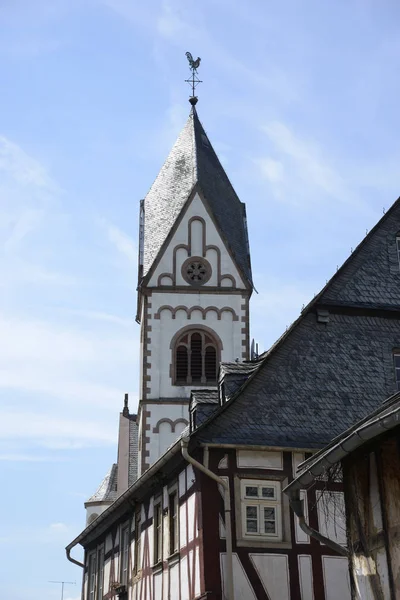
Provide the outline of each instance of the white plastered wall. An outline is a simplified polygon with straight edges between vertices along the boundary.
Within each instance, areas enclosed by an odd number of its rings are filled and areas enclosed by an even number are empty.
[[[221,276],[229,275],[235,279],[236,287],[241,289],[245,288],[243,281],[218,232],[204,204],[199,195],[196,193],[182,220],[178,226],[169,244],[155,270],[149,282],[149,287],[157,287],[160,274],[173,274],[174,250],[178,245],[189,245],[189,223],[192,219],[197,217],[204,220],[205,228],[205,246],[215,246],[219,248],[221,255]],[[195,220],[190,223],[191,231],[191,256],[203,256],[203,225],[201,220]],[[191,287],[181,275],[181,268],[183,263],[189,256],[187,249],[181,248],[176,251],[176,285]],[[212,275],[205,286],[217,286],[217,252],[213,249],[208,249],[205,254],[212,267]],[[172,286],[172,282],[166,280],[162,283]],[[229,283],[225,281],[221,284],[225,286]]]
[[[148,301],[147,315],[143,315],[142,324],[147,324],[144,337],[148,340],[147,346],[148,356],[143,359],[146,364],[146,396],[145,400],[146,422],[145,462],[151,466],[177,438],[189,420],[188,405],[191,390],[198,388],[207,388],[211,385],[196,386],[192,384],[187,386],[173,386],[173,351],[172,344],[175,336],[185,327],[209,329],[220,342],[221,350],[221,361],[242,360],[246,352],[246,336],[244,332],[248,316],[246,287],[221,237],[200,196],[195,194],[158,264],[148,284],[151,291]],[[211,277],[197,290],[182,277],[182,265],[189,256],[205,257],[211,267]]]
[[[152,296],[151,318],[149,322],[152,328],[151,335],[151,366],[148,371],[151,378],[149,398],[189,398],[190,392],[195,386],[174,386],[171,378],[172,352],[171,343],[176,333],[185,327],[205,326],[214,332],[222,342],[221,361],[233,361],[237,359],[241,360],[243,349],[242,342],[245,338],[241,331],[244,325],[241,318],[246,316],[243,299],[240,294],[178,294],[170,292],[162,294],[156,292]],[[174,314],[166,305],[175,309],[179,306],[187,307],[177,310]],[[192,307],[201,307],[191,311]]]

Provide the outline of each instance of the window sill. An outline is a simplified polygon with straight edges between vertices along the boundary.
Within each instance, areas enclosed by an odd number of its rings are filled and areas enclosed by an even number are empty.
[[[152,571],[158,573],[156,572],[162,571],[163,565],[163,561],[161,560],[156,563],[152,565]]]
[[[176,552],[170,555],[167,559],[169,565],[172,565],[176,563],[180,560],[180,553],[181,552],[177,551]]]
[[[270,539],[259,539],[261,538],[254,539],[250,539],[244,538],[246,539],[241,539],[237,540],[237,546],[240,547],[263,548],[288,549],[292,548],[292,543],[283,541],[274,541]]]

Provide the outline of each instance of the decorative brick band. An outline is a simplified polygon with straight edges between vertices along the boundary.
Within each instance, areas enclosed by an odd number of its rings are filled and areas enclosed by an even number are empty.
[[[194,306],[190,308],[184,305],[180,305],[174,308],[170,305],[162,305],[159,309],[154,315],[154,319],[159,320],[162,311],[166,310],[170,311],[172,315],[172,319],[175,319],[177,311],[181,310],[186,312],[187,317],[190,321],[193,311],[197,311],[201,312],[203,320],[206,320],[207,313],[211,311],[215,312],[217,315],[217,319],[221,320],[223,312],[227,312],[231,313],[232,317],[232,321],[238,321],[239,319],[234,309],[230,307],[219,308],[215,306],[210,306],[203,308],[200,306]]]
[[[183,418],[179,418],[174,421],[168,418],[163,418],[158,421],[153,429],[153,433],[159,433],[159,427],[162,423],[166,423],[170,424],[171,428],[171,432],[174,433],[177,425],[180,423],[184,424],[185,426],[189,425],[187,420]]]

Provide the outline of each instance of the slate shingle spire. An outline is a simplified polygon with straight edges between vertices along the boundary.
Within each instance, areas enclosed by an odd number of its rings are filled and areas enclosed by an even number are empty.
[[[190,195],[195,186],[199,188],[206,200],[223,238],[233,258],[247,283],[252,286],[251,268],[246,219],[245,205],[238,198],[210,142],[200,121],[194,105],[187,121],[144,201],[143,277],[146,277]]]

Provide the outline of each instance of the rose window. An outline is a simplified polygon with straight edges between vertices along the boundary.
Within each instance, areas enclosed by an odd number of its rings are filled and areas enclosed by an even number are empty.
[[[211,267],[207,260],[203,258],[199,257],[191,257],[185,261],[182,267],[182,275],[186,281],[192,285],[201,285],[208,281],[211,276]]]

